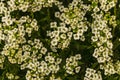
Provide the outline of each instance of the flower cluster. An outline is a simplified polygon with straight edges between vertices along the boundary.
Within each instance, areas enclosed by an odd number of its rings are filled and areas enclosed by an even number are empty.
[[[56,74],[59,70],[60,69],[59,64],[60,64],[62,60],[59,58],[54,57],[56,56],[51,56],[54,54],[51,52],[49,52],[47,56],[43,57],[45,58],[43,60],[41,55],[41,58],[38,58],[38,60],[36,55],[36,58],[30,58],[32,59],[28,62],[22,65],[22,67],[29,69],[27,72],[26,77],[27,80],[31,80],[29,79],[36,80],[44,80],[46,76],[50,75],[51,74]]]
[[[100,72],[99,71],[97,72],[96,70],[89,68],[87,68],[86,71],[85,75],[84,80],[102,80],[102,77]]]
[[[19,19],[21,20],[17,20],[13,22],[16,24],[13,24],[10,26],[3,25],[1,29],[2,31],[3,37],[4,35],[4,40],[6,44],[4,46],[2,51],[1,52],[2,55],[7,56],[8,56],[8,60],[12,63],[19,63],[19,61],[21,62],[25,60],[22,58],[23,55],[26,59],[28,55],[29,56],[30,56],[30,52],[32,48],[31,49],[31,45],[27,44],[24,44],[30,42],[30,39],[28,42],[25,37],[26,36],[30,37],[33,30],[35,31],[39,30],[38,29],[37,23],[35,19],[31,21],[31,19],[29,19],[29,16],[25,17],[24,16]],[[36,42],[36,44],[33,44],[33,46],[36,46],[37,43],[37,48],[38,47],[39,47],[38,49],[42,47],[42,43],[39,43],[39,40],[35,39],[34,42]],[[13,27],[16,26],[15,28]],[[7,29],[10,28],[12,29]],[[20,57],[21,59],[19,60]],[[20,46],[21,45],[23,46]],[[21,54],[21,57],[20,56]]]
[[[15,79],[13,80],[18,80],[19,78],[19,76],[16,76],[11,73],[6,73],[7,78],[10,80]]]
[[[116,73],[120,74],[120,61],[117,61],[115,64]]]
[[[25,0],[10,0],[7,2],[8,8],[9,11],[20,10],[24,12],[29,11],[30,11],[34,12],[39,11],[44,7],[52,7],[53,3],[56,4],[54,5],[61,4],[56,0],[29,0],[31,1]],[[3,9],[3,8],[2,7],[2,9]]]
[[[55,17],[61,20],[62,22],[58,24],[56,23],[58,22],[51,22],[51,23],[50,27],[54,30],[48,32],[48,36],[50,36],[51,40],[52,38],[51,43],[52,47],[64,49],[65,48],[69,46],[67,45],[69,45],[72,38],[72,36],[74,40],[78,40],[85,41],[84,31],[85,32],[86,32],[88,28],[88,23],[85,17],[86,13],[86,12],[90,10],[90,6],[88,6],[84,4],[83,3],[81,0],[73,0],[73,2],[68,5],[68,8],[63,6],[64,5],[59,4],[58,6],[59,10],[58,12],[55,12]]]
[[[105,75],[110,74],[114,74],[115,72],[115,71],[112,61],[111,57],[113,56],[113,44],[111,38],[113,38],[111,31],[113,29],[109,27],[111,24],[112,26],[112,22],[114,23],[113,27],[117,26],[114,24],[116,23],[115,20],[115,16],[110,16],[110,13],[106,12],[109,10],[113,7],[115,6],[115,1],[107,2],[107,0],[103,1],[101,0],[98,2],[96,2],[96,4],[100,3],[101,4],[100,8],[97,4],[93,9],[94,13],[93,12],[92,16],[94,19],[94,20],[91,25],[93,36],[91,38],[92,42],[95,46],[96,47],[93,54],[94,57],[97,58],[98,63],[104,63],[99,65],[104,66],[104,67],[100,68],[105,70]],[[107,17],[110,17],[110,19],[107,19]],[[108,25],[109,23],[109,26]],[[109,67],[110,66],[112,67]]]
[[[107,79],[103,77],[105,77],[114,74],[120,75],[120,62],[119,58],[120,48],[120,40],[118,35],[120,30],[119,26],[120,22],[119,14],[120,10],[120,2],[117,0],[1,0],[0,3],[0,80],[58,80],[98,80]],[[118,79],[119,77],[114,78]],[[100,72],[103,71],[103,75],[102,72]],[[46,16],[47,13],[47,18]]]
[[[71,74],[79,73],[81,67],[79,65],[79,60],[81,59],[81,55],[79,54],[74,55],[76,56],[71,56],[71,57],[66,59],[66,65],[64,67],[66,71],[66,73]]]
[[[54,28],[56,27],[56,30],[52,31],[51,33],[49,30],[47,35],[51,37],[49,38],[52,38],[51,43],[51,48],[53,51],[57,51],[56,50],[57,47],[61,49],[67,48],[70,42],[72,36],[72,32],[69,32],[69,29],[65,27],[65,23],[60,23],[60,25],[61,26],[57,27],[57,24],[56,22],[51,22],[51,28],[55,27]]]

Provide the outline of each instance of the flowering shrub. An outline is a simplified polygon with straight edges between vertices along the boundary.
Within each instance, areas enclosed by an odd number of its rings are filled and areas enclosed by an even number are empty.
[[[120,25],[120,0],[1,0],[0,3],[0,80],[120,80]]]

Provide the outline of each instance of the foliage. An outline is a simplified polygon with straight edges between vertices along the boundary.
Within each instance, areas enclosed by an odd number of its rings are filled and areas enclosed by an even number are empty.
[[[120,22],[120,0],[1,0],[0,3],[0,80],[120,80]]]

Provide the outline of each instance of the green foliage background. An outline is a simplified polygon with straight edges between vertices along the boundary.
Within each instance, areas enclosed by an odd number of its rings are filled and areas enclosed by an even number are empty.
[[[81,65],[81,69],[79,73],[78,74],[65,76],[64,73],[64,69],[62,72],[62,68],[56,75],[57,76],[61,76],[63,80],[83,80],[85,73],[85,71],[87,67],[92,68],[96,70],[99,70],[99,64],[96,59],[92,55],[94,51],[95,47],[92,43],[91,45],[91,38],[92,32],[90,27],[87,32],[84,34],[86,38],[86,40],[84,42],[77,40],[78,41],[72,40],[68,48],[62,50],[58,50],[58,54],[60,54],[60,56],[63,60],[62,64],[60,65],[61,67],[65,64],[64,60],[68,57],[72,55],[76,55],[73,53],[80,53],[82,57],[81,62],[78,63]],[[15,18],[19,19],[20,17],[29,15],[32,19],[36,19],[38,21],[39,31],[34,31],[32,34],[31,38],[39,38],[44,44],[44,46],[49,50],[47,51],[51,51],[49,46],[50,44],[50,40],[48,36],[46,36],[47,32],[45,31],[50,30],[50,22],[55,21],[59,22],[60,20],[54,17],[54,13],[57,11],[59,11],[57,7],[58,6],[53,5],[53,7],[43,8],[41,10],[34,13],[27,11],[28,12],[24,12],[17,10],[12,12],[11,14],[13,18]],[[118,0],[117,6],[112,9],[111,8],[111,13],[117,16],[116,20],[117,22],[117,26],[113,28],[112,29],[112,33],[113,37],[112,40],[114,47],[113,45],[114,56],[112,57],[113,61],[115,61],[120,60],[120,44],[119,40],[120,36],[120,9],[119,4],[120,6],[120,0]],[[16,74],[21,77],[20,78],[19,80],[25,80],[25,75],[27,70],[20,70],[20,65],[18,64],[12,64],[7,60],[9,59],[5,58],[4,67],[4,69],[0,69],[0,80],[9,80],[6,77],[6,73],[9,72],[15,74]],[[104,71],[101,70],[102,74],[103,80],[120,80],[120,75],[116,74],[108,76],[106,76],[104,75]],[[64,6],[69,6],[67,5],[73,1],[71,0],[60,0],[61,3],[62,1]],[[87,17],[89,22],[92,22],[92,17],[90,16],[92,12],[92,11],[88,12],[87,11],[86,17]],[[0,46],[0,51],[1,51],[4,45],[4,41],[1,41]],[[90,1],[86,0],[83,0],[84,3],[91,4],[94,6],[96,4],[92,4]],[[109,19],[110,14],[106,15],[108,19]],[[46,80],[48,80],[48,77],[46,77]],[[35,0],[30,0],[31,2]],[[0,18],[1,20],[1,16]]]

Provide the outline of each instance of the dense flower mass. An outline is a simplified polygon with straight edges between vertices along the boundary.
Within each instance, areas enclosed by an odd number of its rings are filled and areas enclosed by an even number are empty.
[[[120,0],[0,0],[0,80],[120,80],[120,23]]]
[[[87,69],[85,75],[84,80],[102,80],[101,73],[100,72],[96,72],[96,70],[88,68]]]
[[[60,11],[61,12],[55,12],[55,17],[60,19],[62,22],[58,24],[56,23],[58,22],[51,22],[51,23],[50,27],[54,29],[55,30],[53,30],[47,34],[51,37],[49,38],[52,38],[51,44],[53,47],[57,47],[63,49],[67,47],[69,46],[67,45],[69,45],[72,38],[72,35],[74,40],[78,40],[85,41],[85,36],[83,35],[87,30],[88,29],[86,17],[85,19],[84,17],[86,13],[89,9],[90,6],[89,6],[82,4],[83,2],[79,0],[73,0],[73,2],[68,5],[68,8],[67,8],[62,5],[58,5],[58,7]]]

